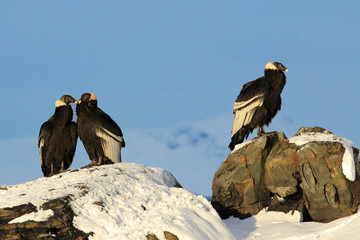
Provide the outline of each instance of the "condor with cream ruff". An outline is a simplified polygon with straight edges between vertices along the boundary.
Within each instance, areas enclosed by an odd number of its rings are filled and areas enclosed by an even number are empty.
[[[257,128],[257,136],[264,134],[264,125],[268,125],[281,108],[281,93],[286,83],[286,75],[283,73],[289,71],[285,66],[278,62],[268,62],[265,67],[264,76],[243,85],[243,87],[234,104],[233,112],[234,114],[234,121],[231,134],[231,141],[229,147],[232,151],[236,145],[243,142],[253,130],[255,128]]]
[[[78,102],[76,110],[78,118],[77,120],[79,136],[83,144],[92,163],[89,165],[100,165],[121,162],[121,150],[125,145],[125,141],[122,132],[120,128],[113,119],[99,108],[98,109],[96,96],[92,93],[84,93]]]

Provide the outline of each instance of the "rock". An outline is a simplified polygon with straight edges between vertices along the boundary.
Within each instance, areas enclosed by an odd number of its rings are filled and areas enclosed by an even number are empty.
[[[253,140],[238,150],[233,151],[215,174],[212,186],[213,193],[212,198],[212,204],[222,218],[226,218],[232,215],[242,219],[256,214],[265,207],[268,206],[271,199],[271,193],[267,188],[264,181],[264,168],[265,162],[271,150],[278,141],[286,136],[281,133],[270,133]]]
[[[212,204],[219,213],[221,217],[225,218],[231,215],[242,218],[256,214],[262,208],[266,207],[270,210],[287,212],[297,210],[303,213],[305,220],[312,220],[320,222],[328,222],[344,216],[348,216],[356,212],[360,199],[360,183],[359,150],[352,147],[349,141],[337,137],[328,130],[318,127],[312,128],[301,128],[293,138],[277,137],[276,133],[271,133],[243,144],[239,148],[231,153],[215,175],[213,182],[213,193]],[[260,142],[265,140],[273,143],[261,148]],[[256,171],[252,170],[254,165],[258,166]],[[276,140],[271,142],[268,138]],[[348,167],[349,163],[352,167]]]
[[[46,210],[51,209],[54,213],[54,215],[46,220],[38,222],[34,221],[28,221],[17,223],[8,223],[12,220],[20,216],[33,212],[37,212],[37,208],[30,203],[21,205],[7,209],[7,213],[11,212],[12,217],[8,219],[9,214],[3,215],[4,211],[0,210],[0,218],[2,222],[0,225],[0,236],[4,239],[30,239],[28,240],[47,239],[86,239],[93,233],[85,233],[77,229],[73,224],[74,213],[68,203],[67,197],[63,199],[57,199],[46,202],[41,207],[42,210]],[[7,220],[3,221],[6,217]]]
[[[179,240],[179,238],[175,235],[169,232],[165,231],[164,234],[165,239],[168,240]],[[154,234],[150,234],[146,235],[147,240],[159,240],[159,238]]]
[[[0,209],[0,225],[5,224],[6,224],[10,221],[23,215],[26,214],[36,211],[37,208],[32,204],[30,203],[26,203],[28,204],[24,204],[17,206],[9,208]]]

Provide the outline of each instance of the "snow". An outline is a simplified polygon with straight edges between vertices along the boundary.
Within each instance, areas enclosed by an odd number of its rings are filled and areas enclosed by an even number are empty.
[[[315,239],[320,240],[336,240],[340,239],[345,240],[350,240],[359,239],[360,231],[357,226],[360,224],[360,213],[351,216],[342,218],[329,223],[305,222],[300,222],[301,216],[299,212],[289,213],[285,214],[280,212],[266,212],[263,210],[258,215],[242,220],[232,217],[228,219],[224,220],[225,223],[236,237],[237,240],[244,240],[242,239],[251,240],[267,240],[271,239],[282,240],[311,240]]]
[[[145,240],[148,233],[156,234],[160,239],[164,239],[163,231],[168,231],[176,235],[182,240],[192,239],[223,240],[237,239],[260,240],[276,239],[281,240],[307,240],[316,239],[320,240],[351,239],[357,239],[359,235],[360,213],[339,219],[329,223],[303,222],[301,214],[296,211],[287,213],[262,211],[255,216],[242,220],[232,217],[222,221],[209,202],[202,196],[191,193],[182,188],[173,187],[177,182],[170,172],[159,168],[154,168],[132,163],[119,163],[117,164],[77,170],[61,174],[48,178],[41,178],[21,184],[0,187],[0,208],[11,207],[30,202],[38,208],[38,212],[27,214],[16,219],[10,223],[29,221],[43,221],[52,216],[52,210],[42,210],[40,206],[51,199],[71,196],[70,205],[77,216],[73,219],[75,226],[86,233],[91,231],[95,233],[90,239],[118,239]]]
[[[239,144],[235,145],[235,146],[231,153],[233,153],[239,149],[240,149],[253,142],[255,140],[251,140],[249,141],[243,142]]]
[[[33,221],[40,222],[45,221],[49,218],[54,215],[54,212],[50,209],[42,211],[43,210],[41,210],[37,212],[33,212],[28,214],[26,214],[17,218],[16,218],[9,222],[10,224],[26,222],[27,221]]]
[[[345,149],[345,151],[343,157],[342,166],[343,172],[347,179],[351,181],[355,181],[356,175],[355,162],[353,152],[353,144],[354,143],[349,140],[342,138],[340,138],[333,134],[329,133],[318,133],[320,132],[315,133],[311,132],[312,133],[301,133],[300,135],[289,138],[289,142],[291,143],[295,143],[296,145],[301,146],[307,143],[317,141],[338,142],[342,144]]]
[[[167,231],[173,233],[181,239],[235,239],[206,198],[200,195],[193,194],[182,188],[173,187],[177,184],[176,179],[167,171],[160,168],[152,168],[144,165],[131,163],[120,163],[111,165],[82,169],[60,174],[47,178],[41,178],[21,184],[3,187],[0,191],[0,208],[11,207],[30,202],[38,208],[38,212],[26,215],[13,221],[20,222],[30,220],[41,221],[51,216],[49,211],[41,211],[40,206],[51,199],[62,198],[67,196],[71,198],[70,204],[76,216],[73,221],[75,226],[82,231],[96,233],[89,239],[109,239],[144,239],[147,234],[154,234],[160,239],[164,239],[163,231]]]

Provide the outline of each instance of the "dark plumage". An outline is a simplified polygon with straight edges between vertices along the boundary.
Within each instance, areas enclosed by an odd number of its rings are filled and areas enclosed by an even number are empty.
[[[78,134],[77,133],[77,126],[75,122],[72,122],[73,114],[72,108],[69,103],[77,101],[69,95],[65,95],[55,102],[56,109],[54,114],[47,122],[43,123],[40,129],[38,140],[38,145],[40,156],[41,169],[45,177],[51,176],[66,170],[71,166],[76,148]]]
[[[268,125],[276,114],[281,108],[281,97],[280,95],[286,83],[286,77],[284,73],[288,71],[287,68],[278,62],[271,63],[270,62],[265,65],[265,72],[264,76],[253,81],[246,83],[243,87],[234,104],[233,113],[234,111],[234,120],[229,148],[233,150],[236,145],[243,142],[253,130],[256,127],[258,136],[264,133],[264,125]]]
[[[78,118],[77,120],[79,137],[82,141],[85,148],[92,163],[89,165],[98,165],[121,162],[121,150],[125,145],[122,132],[119,126],[112,120],[110,116],[97,107],[97,101],[96,96],[92,93],[84,93],[78,102],[76,110]]]

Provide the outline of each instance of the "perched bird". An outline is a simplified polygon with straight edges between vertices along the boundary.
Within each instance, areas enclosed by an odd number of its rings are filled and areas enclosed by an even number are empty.
[[[236,145],[243,142],[253,130],[255,128],[257,128],[257,135],[259,136],[264,133],[264,125],[268,125],[281,108],[281,97],[280,95],[286,83],[286,77],[284,73],[289,70],[279,62],[268,62],[265,67],[264,76],[243,85],[243,87],[234,104],[233,112],[235,116],[231,134],[231,141],[229,147],[232,151]]]
[[[112,120],[110,116],[97,107],[97,101],[96,96],[92,93],[84,93],[76,106],[78,130],[79,136],[87,152],[89,157],[92,162],[89,166],[121,162],[121,150],[125,145],[125,141],[120,127]]]
[[[77,127],[76,123],[72,121],[73,115],[73,111],[69,103],[73,102],[76,103],[75,99],[69,95],[63,95],[60,99],[55,102],[55,113],[48,121],[43,123],[40,129],[38,140],[38,145],[40,156],[40,162],[42,171],[45,177],[51,176],[64,171],[71,166],[74,156],[76,148],[78,134],[77,133]]]

